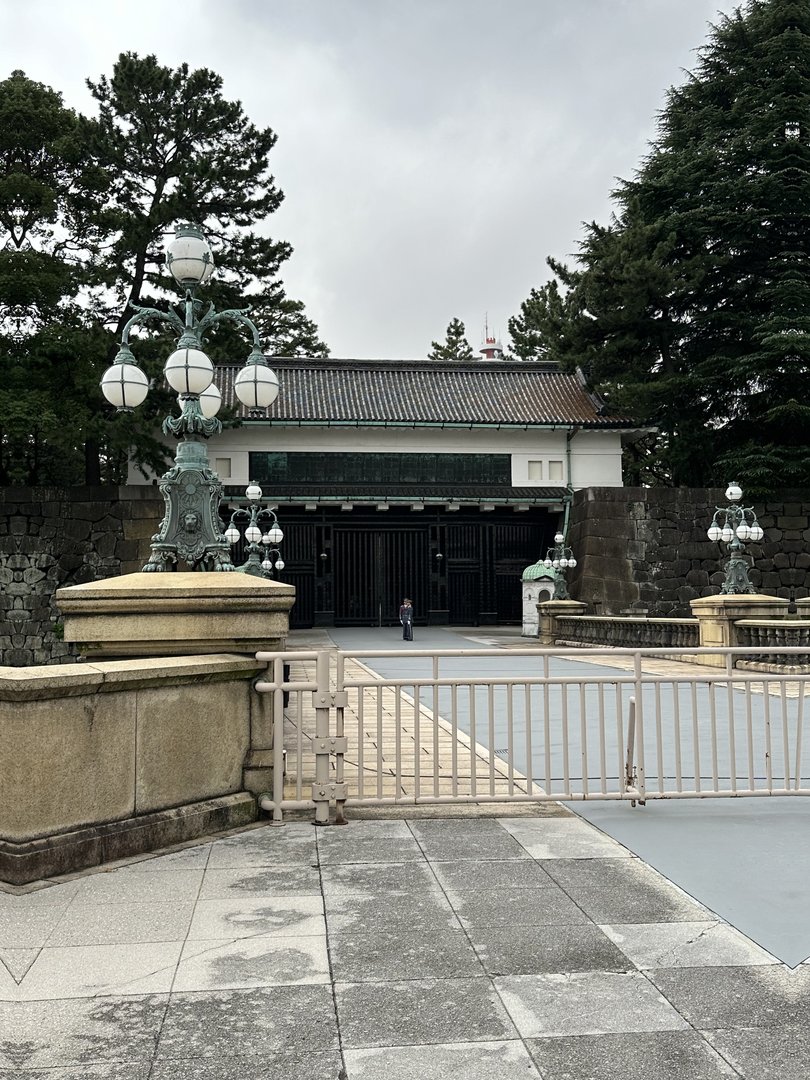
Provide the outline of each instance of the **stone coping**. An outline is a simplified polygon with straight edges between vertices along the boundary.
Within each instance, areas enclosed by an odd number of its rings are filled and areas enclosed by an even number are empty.
[[[56,597],[59,608],[64,614],[104,612],[114,611],[120,606],[129,612],[142,611],[204,611],[215,607],[219,611],[230,610],[289,608],[296,593],[293,586],[237,572],[180,572],[148,573],[139,572],[68,587],[57,590]]]
[[[80,662],[49,667],[0,668],[0,701],[17,702],[84,695],[96,692],[108,692],[186,683],[192,678],[199,681],[218,681],[261,673],[265,665],[242,655],[221,653],[186,656],[171,656],[156,658],[102,661],[93,663]]]

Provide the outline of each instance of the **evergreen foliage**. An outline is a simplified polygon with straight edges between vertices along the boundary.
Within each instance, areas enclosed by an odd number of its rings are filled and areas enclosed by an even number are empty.
[[[471,361],[474,357],[474,353],[466,337],[465,325],[462,321],[454,317],[447,327],[445,342],[441,344],[435,341],[431,342],[431,350],[428,355],[428,359],[438,361]]]
[[[113,357],[120,332],[131,315],[130,303],[165,308],[180,298],[164,265],[164,241],[176,223],[192,221],[207,232],[218,268],[204,295],[219,308],[249,308],[269,355],[329,355],[302,303],[287,296],[278,274],[292,247],[266,235],[266,222],[284,198],[269,169],[269,155],[277,139],[272,130],[254,127],[239,104],[223,97],[221,78],[211,70],[162,67],[154,56],[121,55],[109,75],[87,83],[97,104],[97,116],[85,117],[65,108],[58,93],[15,72],[0,87],[0,367],[0,482],[38,484],[121,482],[130,450],[139,464],[160,470],[165,466],[165,449],[153,436],[156,421],[175,404],[168,394],[153,391],[141,408],[131,415],[113,416],[99,391],[100,376]],[[133,348],[148,375],[158,378],[172,341],[165,336],[139,331]],[[235,329],[223,328],[205,346],[214,361],[242,362],[250,345]]]
[[[632,180],[620,182],[613,196],[616,208],[609,226],[587,225],[574,269],[550,262],[556,278],[532,294],[510,325],[516,351],[585,367],[592,383],[614,407],[658,428],[658,434],[635,448],[635,459],[629,462],[631,478],[647,483],[722,484],[736,478],[751,494],[779,486],[810,486],[810,408],[801,392],[810,368],[810,8],[796,0],[752,0],[715,25],[685,85],[669,90],[655,142]]]

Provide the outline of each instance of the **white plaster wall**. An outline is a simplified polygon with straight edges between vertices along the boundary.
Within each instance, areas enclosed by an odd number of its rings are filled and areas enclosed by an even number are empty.
[[[512,486],[563,486],[567,484],[566,429],[554,431],[525,431],[466,429],[340,428],[265,426],[254,424],[226,431],[208,441],[209,457],[213,468],[217,459],[229,459],[231,477],[221,476],[226,485],[248,484],[249,451],[327,452],[378,452],[495,453],[512,455]],[[622,486],[620,436],[615,432],[581,432],[571,440],[571,477],[574,488],[593,486]],[[549,481],[549,460],[562,461],[562,481]],[[138,470],[130,465],[128,483],[135,484],[151,483],[151,476],[145,480]],[[529,480],[529,461],[542,461],[542,478]]]

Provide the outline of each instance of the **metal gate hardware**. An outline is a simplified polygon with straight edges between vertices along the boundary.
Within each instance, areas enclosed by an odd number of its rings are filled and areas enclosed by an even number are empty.
[[[313,783],[312,788],[312,801],[317,803],[332,800],[345,800],[347,797],[347,782],[338,783],[333,781],[332,783],[322,784]]]
[[[346,754],[348,751],[348,737],[333,737],[323,738],[313,737],[312,742],[312,746],[316,753],[339,753]]]
[[[321,692],[313,691],[313,708],[344,708],[348,707],[348,691]]]

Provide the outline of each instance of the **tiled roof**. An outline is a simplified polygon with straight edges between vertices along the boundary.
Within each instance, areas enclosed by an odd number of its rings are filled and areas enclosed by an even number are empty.
[[[282,392],[264,419],[283,423],[326,424],[458,425],[579,426],[597,429],[628,429],[636,426],[630,418],[607,414],[600,400],[588,391],[580,375],[563,373],[539,362],[481,361],[462,363],[414,361],[278,358],[267,358],[279,378]],[[252,419],[233,393],[233,382],[239,366],[219,366],[214,374],[225,404],[233,407],[244,420]]]

